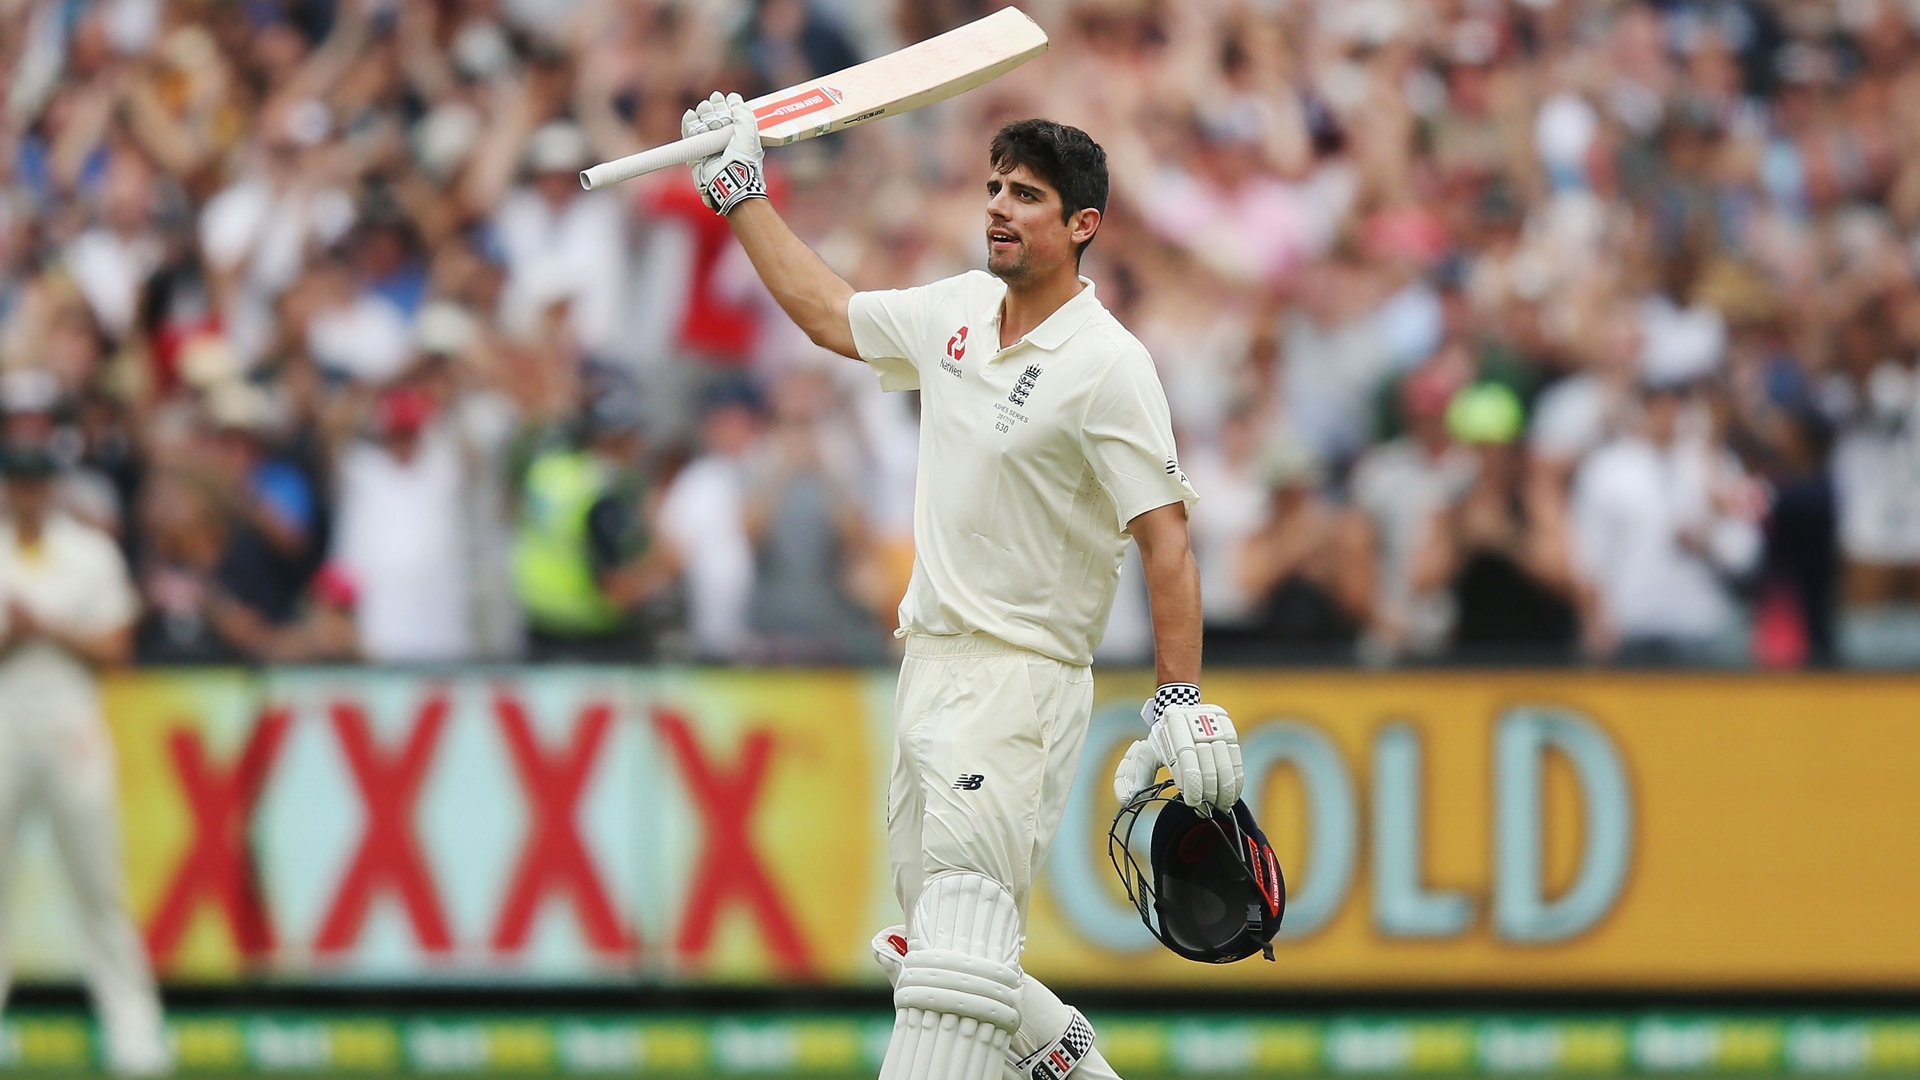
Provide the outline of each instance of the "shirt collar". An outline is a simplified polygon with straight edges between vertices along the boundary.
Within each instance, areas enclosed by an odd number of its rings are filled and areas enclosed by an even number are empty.
[[[1058,349],[1102,306],[1097,298],[1094,282],[1081,275],[1079,279],[1083,287],[1077,294],[1064,303],[1023,338],[1026,343],[1047,351]],[[1005,292],[1003,288],[1000,304],[1004,304]]]

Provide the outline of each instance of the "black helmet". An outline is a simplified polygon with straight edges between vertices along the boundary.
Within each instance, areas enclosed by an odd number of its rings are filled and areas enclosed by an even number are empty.
[[[1170,950],[1187,959],[1213,963],[1231,963],[1260,952],[1273,961],[1272,940],[1280,927],[1285,907],[1285,885],[1276,856],[1243,800],[1235,803],[1230,811],[1215,810],[1208,816],[1182,802],[1171,780],[1139,792],[1118,811],[1109,834],[1109,856],[1148,930]],[[1150,873],[1141,868],[1131,841],[1144,813],[1153,812],[1148,857]]]

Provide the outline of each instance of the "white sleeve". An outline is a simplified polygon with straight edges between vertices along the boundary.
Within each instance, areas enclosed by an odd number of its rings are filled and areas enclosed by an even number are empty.
[[[71,629],[90,634],[104,634],[122,629],[132,624],[139,614],[140,606],[124,560],[117,546],[103,534],[86,534],[92,573],[96,580],[83,605],[73,613]]]
[[[1150,359],[1143,354],[1121,357],[1098,382],[1090,398],[1081,434],[1083,452],[1095,475],[1115,504],[1119,525],[1124,531],[1134,516],[1178,501],[1191,510],[1199,499],[1178,463],[1167,400]]]
[[[1614,534],[1614,520],[1604,476],[1596,463],[1603,468],[1607,463],[1605,459],[1590,458],[1576,473],[1572,484],[1570,513],[1571,525],[1570,545],[1573,565],[1578,576],[1592,586],[1601,588],[1610,583],[1607,555],[1617,550]]]
[[[848,301],[848,316],[857,354],[878,374],[882,389],[888,391],[916,390],[920,387],[918,361],[913,355],[916,343],[924,342],[928,286],[919,288],[855,293]]]

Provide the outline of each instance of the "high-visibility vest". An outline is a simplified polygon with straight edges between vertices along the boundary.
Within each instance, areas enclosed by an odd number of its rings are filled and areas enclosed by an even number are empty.
[[[625,620],[625,612],[606,597],[597,580],[590,547],[587,518],[593,505],[614,487],[609,468],[598,458],[585,451],[551,451],[535,457],[527,472],[512,564],[518,593],[533,629],[564,634],[590,634],[616,630]]]

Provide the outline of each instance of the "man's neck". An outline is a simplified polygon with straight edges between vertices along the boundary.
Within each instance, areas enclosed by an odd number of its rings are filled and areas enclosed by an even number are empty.
[[[16,517],[14,521],[15,542],[18,549],[24,554],[36,553],[44,536],[45,526],[44,518],[37,517],[31,518],[22,515]]]
[[[1024,337],[1083,289],[1076,267],[1068,267],[1041,281],[1015,283],[1010,281],[1003,303],[999,347],[1005,349]]]

